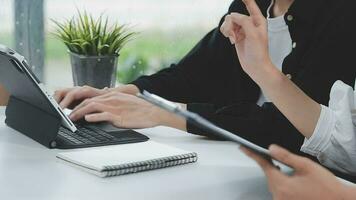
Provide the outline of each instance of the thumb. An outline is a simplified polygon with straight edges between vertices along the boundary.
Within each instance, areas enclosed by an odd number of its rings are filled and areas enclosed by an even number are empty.
[[[277,169],[272,163],[268,161],[264,158],[252,151],[246,148],[247,147],[240,146],[240,149],[248,156],[257,162],[260,167],[261,167],[272,186],[274,183],[275,182],[281,182],[286,176]]]
[[[276,145],[271,145],[269,149],[270,152],[272,157],[281,162],[287,165],[288,165],[296,170],[304,170],[305,166],[308,166],[307,163],[309,161],[307,158],[296,155],[291,153],[287,150],[283,148]]]

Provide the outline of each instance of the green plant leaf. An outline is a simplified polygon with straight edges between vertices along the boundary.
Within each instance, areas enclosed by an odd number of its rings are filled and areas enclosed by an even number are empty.
[[[131,31],[126,24],[120,25],[116,23],[113,26],[109,27],[109,21],[108,17],[104,18],[102,14],[97,20],[90,14],[86,12],[88,11],[81,12],[77,8],[77,15],[67,20],[62,23],[52,20],[57,28],[53,34],[64,43],[71,52],[83,55],[91,56],[106,55],[114,55],[118,54],[121,49],[133,38],[136,33]]]

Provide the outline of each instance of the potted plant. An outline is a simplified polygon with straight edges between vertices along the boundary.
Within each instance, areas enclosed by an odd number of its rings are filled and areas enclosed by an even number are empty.
[[[96,88],[113,87],[115,86],[116,80],[117,64],[120,51],[127,42],[131,40],[136,33],[131,31],[130,30],[127,25],[121,25],[115,24],[109,27],[108,22],[108,18],[104,19],[101,15],[98,19],[94,19],[91,15],[86,12],[82,13],[78,11],[78,15],[62,23],[53,20],[57,28],[54,34],[67,46],[71,62],[74,86],[79,86],[88,85]]]

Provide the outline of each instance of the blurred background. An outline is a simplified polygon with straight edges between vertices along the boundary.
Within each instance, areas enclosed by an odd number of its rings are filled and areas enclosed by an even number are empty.
[[[51,20],[63,21],[69,19],[77,13],[77,9],[81,11],[86,11],[96,17],[98,17],[102,14],[109,17],[109,21],[115,23],[130,24],[133,30],[139,33],[134,40],[124,47],[120,54],[117,77],[120,84],[127,83],[144,74],[151,74],[178,61],[209,31],[217,26],[221,18],[227,11],[232,0],[64,0],[32,0],[31,5],[25,5],[31,0],[0,0],[0,44],[4,44],[15,49],[26,48],[21,40],[22,36],[15,35],[16,30],[15,26],[19,26],[22,22],[18,20],[25,15],[23,12],[30,12],[32,17],[27,24],[29,29],[36,28],[36,18],[43,16],[44,28],[44,32],[43,39],[39,39],[35,44],[43,42],[43,53],[40,48],[35,50],[40,56],[44,56],[44,61],[43,68],[35,70],[36,73],[43,73],[43,80],[48,86],[53,88],[62,87],[69,87],[73,85],[70,63],[66,47],[56,38],[51,34],[54,30],[55,26]],[[43,10],[42,14],[35,13],[40,11]],[[15,41],[15,37],[21,38]],[[17,8],[22,6],[22,10]]]

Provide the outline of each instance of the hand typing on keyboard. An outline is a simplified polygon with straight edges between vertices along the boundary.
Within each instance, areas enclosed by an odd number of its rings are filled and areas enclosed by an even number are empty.
[[[117,127],[126,128],[147,128],[160,125],[173,127],[179,129],[186,130],[186,121],[155,106],[141,99],[134,95],[120,92],[119,88],[115,89],[100,90],[88,87],[79,88],[77,87],[71,90],[69,89],[62,92],[57,92],[56,98],[60,101],[61,106],[66,107],[73,104],[74,101],[82,100],[82,102],[75,106],[69,117],[74,121],[84,119],[88,122],[101,122],[105,121],[110,123]]]

